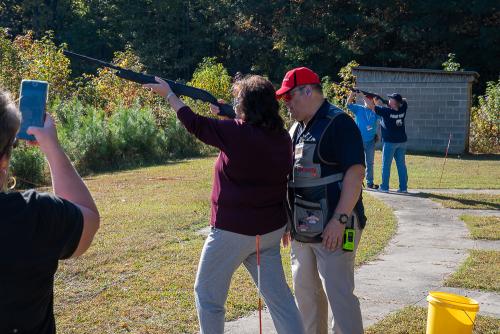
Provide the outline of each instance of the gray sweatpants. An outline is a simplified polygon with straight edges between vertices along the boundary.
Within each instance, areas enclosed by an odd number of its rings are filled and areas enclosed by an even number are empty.
[[[363,328],[359,300],[353,293],[354,287],[354,265],[355,255],[361,236],[361,231],[356,225],[355,248],[354,252],[348,252],[338,249],[333,252],[325,249],[321,243],[304,243],[293,240],[291,249],[292,271],[294,288],[297,304],[301,313],[307,334],[328,334],[328,305],[330,305],[333,315],[332,329],[334,334],[363,334]]]
[[[206,239],[200,260],[194,289],[201,334],[222,334],[224,330],[225,303],[232,276],[235,270],[243,263],[252,276],[253,280],[257,283],[257,271],[256,240],[255,236],[249,236],[212,228],[211,232]],[[280,243],[285,227],[263,235],[260,240],[261,272],[261,292],[269,310],[277,332],[284,334],[304,334],[303,324],[292,294],[286,282],[282,266],[280,250]],[[258,293],[256,288],[255,294],[257,299]]]

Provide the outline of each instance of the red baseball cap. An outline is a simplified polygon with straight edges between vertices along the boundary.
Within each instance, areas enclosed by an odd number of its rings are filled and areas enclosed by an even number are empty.
[[[318,75],[314,72],[308,68],[304,67],[298,67],[300,68],[295,68],[287,72],[282,82],[281,88],[276,91],[276,96],[279,97],[294,88],[298,86],[310,84],[321,84],[320,79]]]

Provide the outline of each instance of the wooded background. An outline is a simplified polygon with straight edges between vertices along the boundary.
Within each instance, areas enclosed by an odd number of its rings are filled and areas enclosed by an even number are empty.
[[[500,18],[499,1],[452,0],[448,1],[422,0],[389,1],[379,0],[331,0],[327,1],[309,0],[249,0],[245,1],[213,0],[23,0],[0,0],[0,27],[8,28],[11,38],[33,30],[37,39],[49,30],[53,31],[56,43],[66,42],[71,50],[110,61],[115,51],[124,50],[127,45],[140,57],[148,72],[175,79],[189,79],[196,67],[204,57],[216,57],[232,74],[237,71],[267,75],[273,82],[279,83],[287,69],[297,66],[310,66],[321,76],[335,76],[340,68],[352,60],[366,66],[379,66],[439,69],[450,53],[454,53],[462,69],[476,71],[480,74],[479,82],[475,87],[475,93],[483,93],[487,81],[497,81],[500,67]],[[77,67],[73,69],[76,76],[87,68]]]

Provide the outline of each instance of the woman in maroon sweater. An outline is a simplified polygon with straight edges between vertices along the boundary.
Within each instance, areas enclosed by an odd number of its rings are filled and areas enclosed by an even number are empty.
[[[220,152],[215,164],[210,223],[212,228],[202,251],[195,286],[195,294],[201,333],[223,333],[224,325],[225,303],[232,275],[242,262],[257,283],[257,277],[255,235],[260,235],[261,277],[261,290],[278,333],[304,333],[300,315],[284,276],[280,253],[280,240],[284,232],[287,221],[285,202],[287,178],[292,166],[292,151],[291,140],[278,113],[279,109],[273,85],[263,77],[252,75],[237,81],[234,86],[236,119],[215,119],[197,115],[176,96],[165,81],[157,78],[158,84],[144,85],[166,98],[187,130],[204,143],[219,148]],[[212,112],[217,113],[217,107],[211,106]]]

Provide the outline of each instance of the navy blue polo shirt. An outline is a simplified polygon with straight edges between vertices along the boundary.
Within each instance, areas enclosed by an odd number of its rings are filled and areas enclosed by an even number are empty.
[[[351,167],[355,165],[360,165],[365,166],[365,160],[362,137],[358,127],[352,118],[347,113],[342,112],[325,131],[321,140],[320,153],[321,157],[327,162],[335,173],[344,173]],[[309,129],[314,123],[315,119],[325,117],[328,113],[332,105],[326,99],[304,129],[304,123],[299,123],[292,139],[294,150],[298,142],[300,134]],[[340,199],[341,193],[337,183],[327,184],[327,197],[329,205],[329,215],[328,219],[330,219]],[[359,216],[361,225],[363,228],[366,220],[363,205],[361,196],[354,208]],[[316,151],[313,159],[315,163],[320,163],[319,157]],[[321,242],[321,238],[317,237],[315,242]]]

